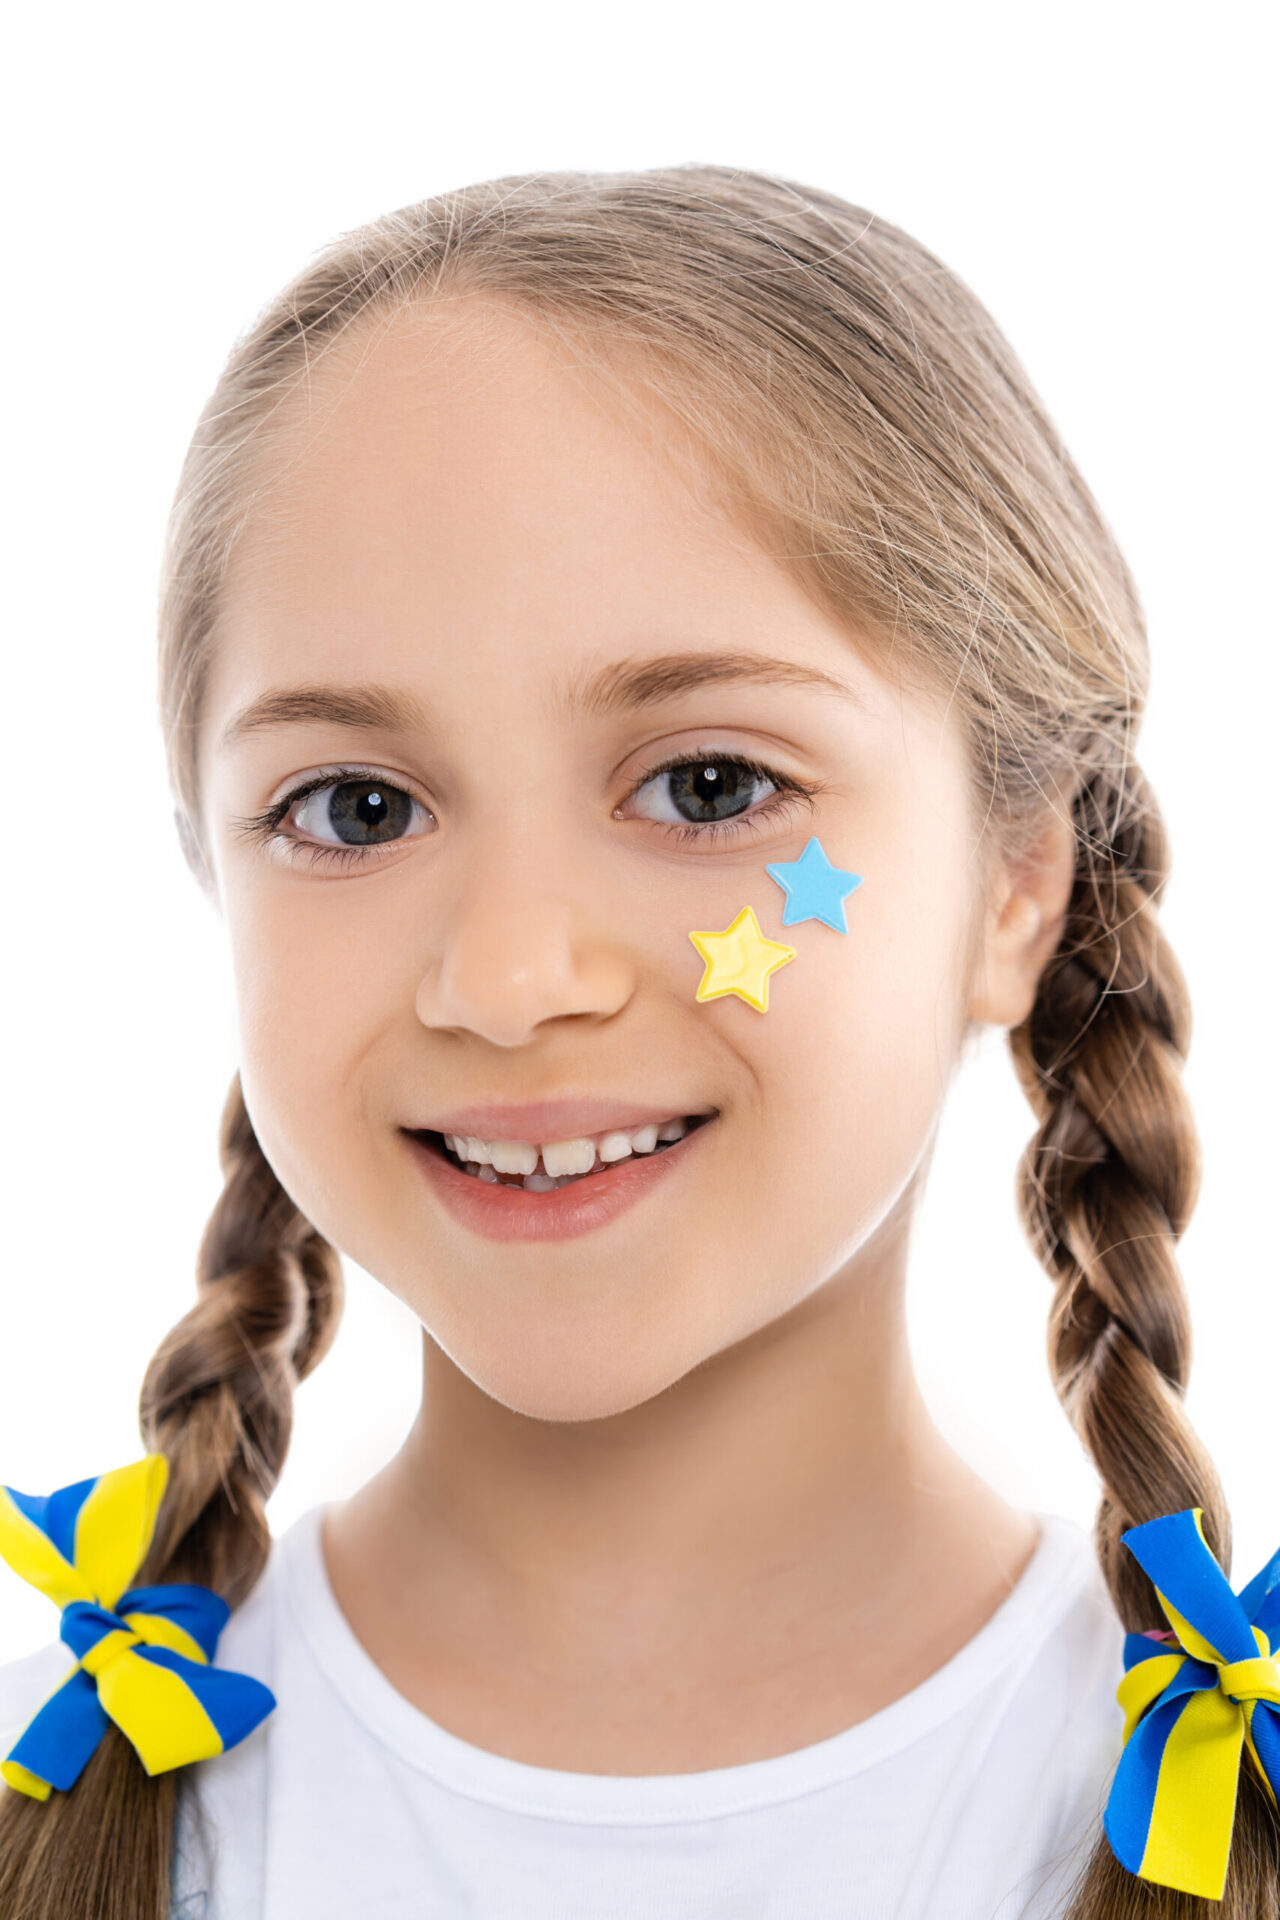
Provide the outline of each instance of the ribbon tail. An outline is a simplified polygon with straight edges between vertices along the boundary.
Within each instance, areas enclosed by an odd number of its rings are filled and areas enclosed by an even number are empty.
[[[91,1676],[77,1665],[42,1705],[0,1765],[0,1774],[9,1786],[35,1799],[47,1800],[51,1788],[65,1790],[74,1784],[110,1724]]]
[[[139,1645],[112,1662],[99,1676],[98,1691],[102,1707],[135,1747],[146,1771],[151,1775],[226,1752],[256,1727],[277,1704],[268,1687],[248,1676],[198,1663],[166,1647]]]
[[[168,1482],[169,1468],[166,1456],[157,1452],[98,1476],[78,1512],[75,1523],[75,1566],[88,1578],[98,1603],[112,1609],[144,1560],[154,1534],[158,1513]]]
[[[6,1486],[0,1486],[0,1555],[17,1574],[61,1608],[76,1600],[92,1600],[91,1582],[68,1559],[49,1536],[43,1524],[47,1501],[18,1493]]]
[[[1225,1884],[1234,1819],[1244,1725],[1243,1709],[1216,1689],[1206,1688],[1155,1707],[1142,1722],[1122,1752],[1104,1818],[1104,1831],[1119,1861],[1138,1877],[1194,1895],[1221,1901]]]
[[[1246,1711],[1245,1741],[1257,1773],[1273,1807],[1277,1808],[1277,1788],[1280,1784],[1280,1715],[1269,1702],[1258,1700],[1250,1703],[1252,1711]]]

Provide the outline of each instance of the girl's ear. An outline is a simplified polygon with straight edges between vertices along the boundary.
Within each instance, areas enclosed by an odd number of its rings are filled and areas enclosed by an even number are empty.
[[[989,896],[969,1002],[969,1020],[1005,1027],[1019,1026],[1032,1010],[1041,973],[1060,943],[1076,873],[1077,843],[1069,796],[1055,797],[1032,838],[1016,858],[1002,856],[996,859],[989,881]]]

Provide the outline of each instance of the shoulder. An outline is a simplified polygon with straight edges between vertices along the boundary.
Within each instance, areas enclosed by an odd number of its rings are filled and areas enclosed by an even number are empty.
[[[1046,1861],[1055,1895],[1095,1845],[1123,1742],[1124,1717],[1116,1696],[1123,1675],[1125,1631],[1100,1568],[1091,1532],[1072,1520],[1050,1514],[1072,1583],[1072,1595],[1032,1667],[1024,1703],[1020,1762],[1039,1778],[1046,1803],[1053,1808],[1052,1837]]]
[[[274,1744],[276,1715],[274,1711],[245,1738],[228,1751],[182,1770],[173,1880],[176,1920],[199,1914],[202,1920],[233,1920],[259,1910],[264,1882],[269,1801],[269,1756]],[[248,1596],[227,1618],[216,1649],[214,1665],[251,1676],[271,1689],[279,1704],[283,1681],[281,1666],[282,1589],[289,1555],[288,1538],[302,1523],[295,1521],[282,1536],[273,1536],[266,1566]]]
[[[1001,1920],[1016,1913],[1020,1920],[1047,1920],[1066,1911],[1065,1890],[1100,1834],[1102,1813],[1122,1743],[1123,1718],[1114,1693],[1123,1675],[1124,1631],[1099,1567],[1091,1533],[1074,1519],[1037,1509],[1043,1537],[1006,1614],[1005,1658],[985,1745],[967,1733],[973,1751],[982,1755],[980,1803],[970,1808],[973,1843],[980,1851],[998,1843],[1002,1898],[990,1908]]]
[[[1039,1514],[1048,1538],[1046,1568],[1050,1584],[1059,1588],[1064,1603],[1050,1607],[1042,1635],[1036,1642],[1028,1674],[1034,1710],[1056,1745],[1068,1736],[1081,1741],[1110,1743],[1124,1723],[1114,1693],[1124,1673],[1124,1630],[1099,1565],[1091,1533],[1074,1520],[1054,1513]]]
[[[1063,1838],[1071,1840],[1098,1825],[1122,1746],[1124,1719],[1116,1694],[1125,1672],[1124,1651],[1126,1632],[1100,1569],[1091,1537],[1085,1534],[1083,1543],[1089,1559],[1089,1576],[1064,1622],[1066,1664],[1072,1681],[1072,1695],[1066,1703],[1062,1741],[1067,1775],[1079,1784],[1064,1817]]]
[[[1040,1510],[1041,1544],[1017,1591],[1021,1604],[1006,1607],[1011,1656],[1003,1669],[1000,1735],[989,1759],[1010,1793],[1032,1792],[1040,1816],[1048,1820],[1047,1832],[1060,1834],[1101,1811],[1102,1782],[1119,1755],[1124,1720],[1115,1693],[1123,1677],[1125,1633],[1098,1564],[1091,1533],[1073,1519]]]
[[[280,1542],[273,1538],[264,1569],[248,1595],[230,1614],[219,1637],[214,1659],[214,1665],[246,1672],[270,1686],[275,1663],[277,1606],[276,1596],[280,1575]]]

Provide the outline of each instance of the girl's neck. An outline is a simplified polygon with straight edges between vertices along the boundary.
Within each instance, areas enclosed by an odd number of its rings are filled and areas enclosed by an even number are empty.
[[[1007,1595],[1037,1544],[1035,1520],[1013,1508],[957,1455],[931,1421],[910,1366],[897,1287],[871,1288],[865,1275],[830,1281],[799,1307],[641,1404],[606,1420],[559,1424],[512,1413],[484,1394],[426,1338],[423,1407],[401,1451],[365,1487],[328,1514],[323,1545],[335,1597],[360,1641],[398,1690],[460,1738],[535,1764],[604,1773],[681,1771],[740,1763],[822,1740],[911,1690],[967,1642]]]

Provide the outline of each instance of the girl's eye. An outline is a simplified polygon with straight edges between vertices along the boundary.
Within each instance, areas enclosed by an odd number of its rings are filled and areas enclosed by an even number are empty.
[[[303,782],[260,813],[231,823],[242,837],[277,846],[290,863],[314,867],[365,862],[381,848],[415,836],[405,831],[416,809],[430,817],[427,809],[403,788],[367,769],[341,768]],[[675,810],[675,819],[643,814],[680,840],[716,841],[741,835],[758,821],[771,820],[799,804],[810,804],[817,790],[756,762],[712,751],[670,758],[647,775],[628,798],[670,781],[663,804]],[[291,814],[304,833],[320,834],[327,826],[338,835],[338,841],[309,841],[279,830]],[[767,782],[775,789],[743,824],[739,824],[759,783]]]
[[[365,861],[383,845],[397,844],[406,837],[405,827],[415,809],[425,815],[429,811],[403,788],[366,769],[341,768],[301,783],[257,815],[232,821],[233,828],[244,837],[269,846],[275,844],[289,863],[315,868],[327,865],[345,866]],[[327,826],[339,835],[339,843],[306,841],[279,829],[292,813],[304,833],[320,834]]]
[[[415,807],[425,814],[426,809],[403,789],[373,777],[330,779],[321,786],[315,786],[292,799],[291,810],[296,808],[295,823],[305,832],[322,836],[327,828],[336,831],[346,853],[362,853],[402,839]]]
[[[719,841],[726,837],[741,836],[747,827],[737,823],[751,805],[755,789],[765,781],[776,790],[751,816],[750,824],[774,818],[801,802],[810,803],[817,791],[750,759],[711,752],[672,757],[653,770],[634,792],[639,795],[658,782],[660,803],[675,810],[675,821],[668,820],[670,830],[681,840]]]

